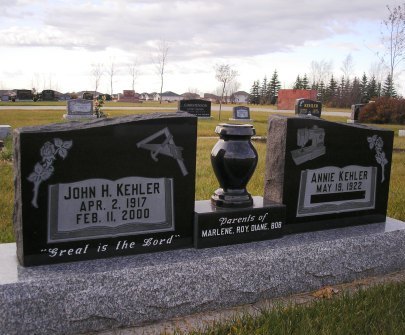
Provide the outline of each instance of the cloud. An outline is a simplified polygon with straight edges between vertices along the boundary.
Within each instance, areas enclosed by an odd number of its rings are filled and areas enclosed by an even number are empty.
[[[67,48],[81,47],[89,50],[115,48],[136,54],[144,62],[149,62],[154,43],[163,39],[171,43],[170,58],[176,60],[216,57],[239,57],[289,51],[310,41],[322,40],[335,35],[353,32],[354,23],[364,20],[380,21],[385,6],[378,0],[339,1],[305,0],[298,2],[290,0],[279,2],[263,0],[238,1],[234,0],[179,1],[165,0],[137,1],[82,1],[72,0],[55,2],[25,1],[17,1],[12,5],[14,14],[24,13],[30,16],[35,23],[33,27],[22,17],[18,24],[0,29],[0,44],[8,46],[53,46]]]

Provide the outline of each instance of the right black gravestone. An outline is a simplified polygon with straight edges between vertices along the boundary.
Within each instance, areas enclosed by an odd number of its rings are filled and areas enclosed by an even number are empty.
[[[298,99],[296,100],[295,109],[295,114],[304,115],[311,115],[319,117],[321,116],[322,107],[322,103],[321,102],[302,98],[303,99]]]
[[[326,121],[315,117],[292,117],[270,116],[268,130],[265,187],[264,199],[286,204],[287,210],[285,232],[304,231],[385,221],[387,208],[393,143],[393,131],[368,127],[360,125],[351,125]]]

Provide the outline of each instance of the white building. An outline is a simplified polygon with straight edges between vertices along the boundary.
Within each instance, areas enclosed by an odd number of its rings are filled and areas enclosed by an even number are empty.
[[[184,99],[181,95],[175,93],[170,91],[169,91],[162,93],[162,101],[165,101],[169,102],[178,101]],[[160,93],[157,93],[154,98],[155,101],[159,101],[160,99]]]
[[[231,102],[236,103],[249,103],[250,94],[244,91],[238,91],[234,93],[233,93],[231,97]]]

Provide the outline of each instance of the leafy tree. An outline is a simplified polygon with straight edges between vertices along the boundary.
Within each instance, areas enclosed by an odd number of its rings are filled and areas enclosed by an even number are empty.
[[[379,97],[378,87],[377,82],[374,75],[373,75],[370,80],[367,87],[367,94],[369,98],[369,99],[373,99]]]
[[[364,72],[360,83],[360,91],[361,97],[360,101],[363,102],[368,102],[370,99],[368,93],[368,81],[367,77],[365,73]]]
[[[382,89],[381,95],[385,97],[397,97],[397,94],[394,85],[391,75],[392,74],[388,74],[383,86]]]
[[[259,104],[260,100],[260,94],[259,89],[260,91],[259,85],[259,81],[257,80],[256,82],[255,80],[251,88],[250,93],[250,103],[253,104]]]
[[[344,96],[343,101],[342,107],[349,107],[353,104],[352,93],[352,83],[349,78],[345,78]]]
[[[322,79],[319,83],[320,84],[316,84],[316,85],[318,92],[318,100],[324,103],[326,98],[326,90],[325,85]]]
[[[351,98],[352,104],[355,104],[360,102],[361,100],[361,85],[359,79],[356,77],[354,77],[351,87]]]
[[[260,89],[260,104],[266,104],[268,101],[268,86],[267,77],[265,76],[263,80],[262,85]]]
[[[297,77],[293,87],[293,89],[301,89],[302,87],[302,81],[299,75],[297,75]]]
[[[273,103],[278,92],[281,87],[281,84],[278,78],[278,75],[277,70],[275,70],[272,76],[271,80],[269,84],[269,92],[270,102]]]
[[[326,90],[326,95],[325,97],[326,101],[332,101],[335,97],[337,93],[337,87],[338,85],[333,75],[332,75],[328,86]]]
[[[312,90],[318,90],[319,88],[319,83],[312,82],[311,87]]]
[[[302,80],[302,89],[306,89],[305,90],[309,89],[309,82],[306,74],[304,74],[304,76]]]
[[[337,92],[335,102],[335,106],[340,107],[341,107],[346,104],[345,103],[346,91],[345,92],[346,85],[344,84],[346,84],[344,76],[342,76],[339,83],[337,88]]]

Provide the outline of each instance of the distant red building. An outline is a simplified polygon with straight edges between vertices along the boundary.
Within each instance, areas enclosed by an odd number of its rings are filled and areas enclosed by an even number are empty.
[[[291,89],[281,89],[278,91],[278,95],[277,106],[279,110],[294,110],[295,108],[295,103],[296,99],[304,98],[306,99],[315,100],[316,102],[318,91],[316,90],[311,90]]]

